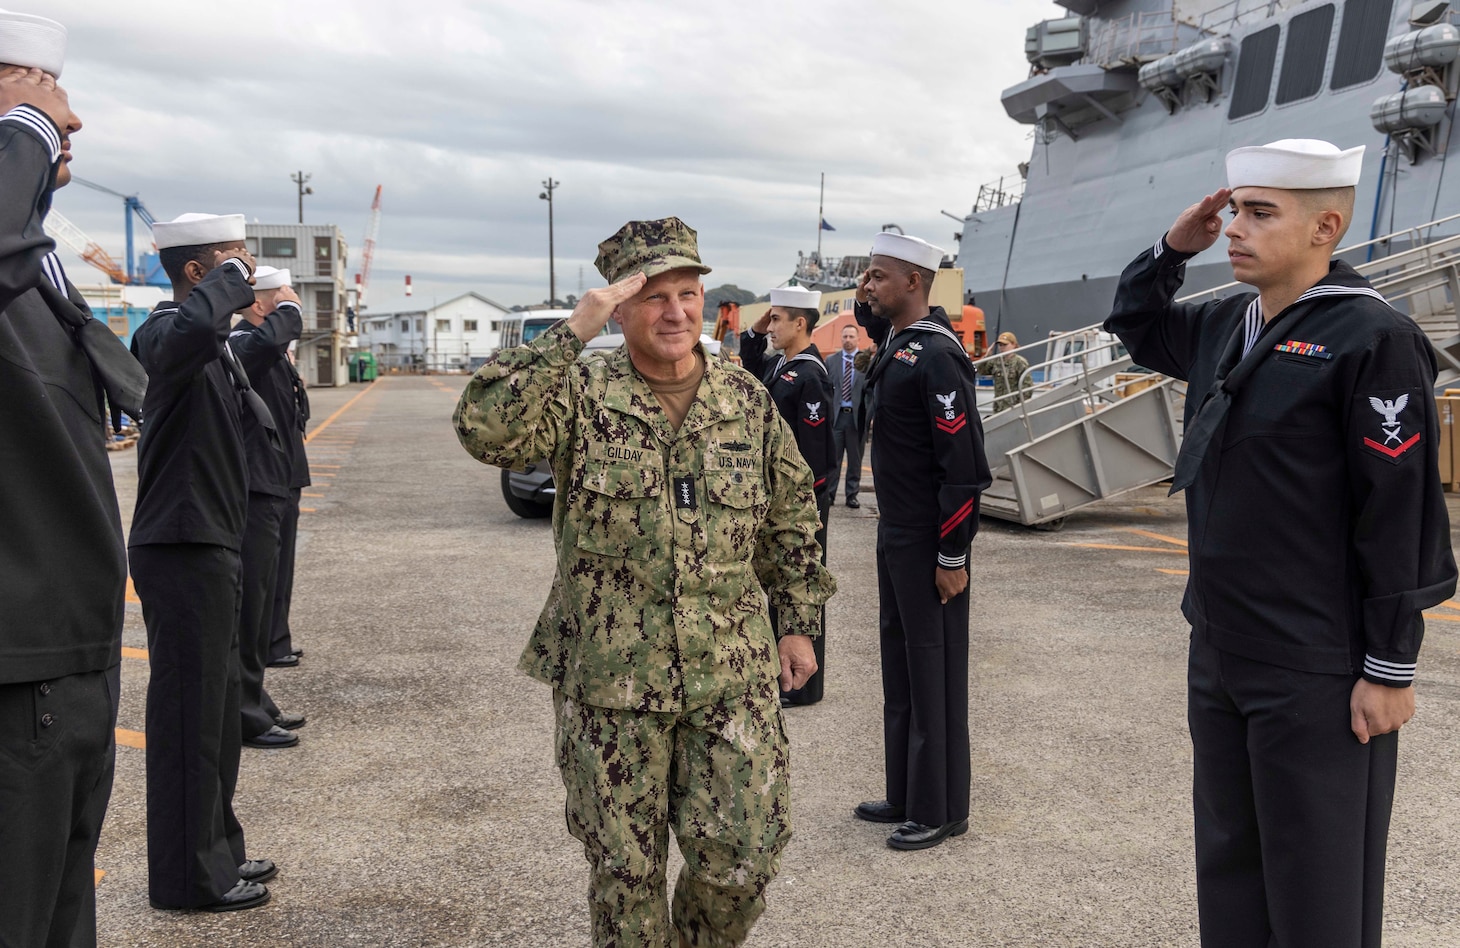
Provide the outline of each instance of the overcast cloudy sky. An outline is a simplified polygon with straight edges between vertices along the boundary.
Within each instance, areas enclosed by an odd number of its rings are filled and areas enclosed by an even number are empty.
[[[384,211],[369,303],[376,313],[405,305],[401,277],[412,274],[419,306],[472,288],[505,305],[540,302],[548,295],[546,203],[538,199],[544,177],[559,179],[555,208],[559,296],[603,284],[593,267],[597,243],[629,219],[678,215],[698,230],[711,286],[727,281],[761,293],[789,277],[798,250],[815,249],[819,173],[827,174],[825,253],[865,253],[873,233],[890,221],[953,251],[956,225],[938,210],[966,214],[981,184],[1011,173],[1029,154],[1028,130],[1004,117],[998,93],[1026,77],[1022,31],[1061,10],[1038,0],[831,2],[740,0],[717,2],[530,0],[391,2],[380,0],[265,0],[240,7],[156,0],[103,5],[90,0],[9,1],[8,8],[56,17],[71,31],[63,83],[86,126],[73,140],[75,174],[142,199],[160,220],[188,211],[241,212],[266,223],[295,221],[294,170],[313,173],[304,219],[339,224],[351,248],[350,273],[356,271],[374,187],[384,185]],[[56,208],[122,259],[121,201],[74,185],[57,196]],[[73,279],[93,282],[83,262],[68,259]]]

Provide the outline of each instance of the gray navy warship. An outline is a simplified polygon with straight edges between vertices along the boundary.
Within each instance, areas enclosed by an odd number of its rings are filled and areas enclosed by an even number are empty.
[[[964,222],[957,258],[968,291],[986,312],[990,331],[1012,331],[1027,342],[1097,323],[1108,310],[1119,274],[1140,249],[1160,236],[1179,210],[1225,183],[1224,156],[1231,148],[1295,137],[1327,139],[1341,146],[1368,145],[1349,245],[1402,231],[1460,212],[1460,168],[1447,174],[1460,78],[1460,15],[1448,0],[1319,0],[1297,4],[1247,0],[1058,0],[1070,16],[1038,23],[1026,33],[1030,77],[1002,92],[1003,107],[1013,120],[1032,126],[1033,153],[1017,174],[984,188]],[[1195,292],[1232,281],[1223,241],[1189,264],[1186,290]],[[1460,232],[1460,220],[1447,220],[1418,234],[1363,245],[1351,263],[1395,253],[1418,241]]]

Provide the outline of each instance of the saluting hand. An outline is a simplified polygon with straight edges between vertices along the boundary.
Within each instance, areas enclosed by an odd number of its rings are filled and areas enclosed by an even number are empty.
[[[781,667],[779,686],[783,692],[802,688],[818,668],[811,638],[805,635],[785,635],[778,641],[778,651]]]
[[[1228,206],[1232,191],[1223,187],[1183,211],[1168,231],[1165,238],[1166,247],[1181,253],[1198,253],[1211,247],[1220,236],[1223,228],[1221,214]]]
[[[870,279],[870,269],[863,272],[858,278],[854,295],[856,302],[862,303],[866,303],[868,299],[866,287]]]
[[[214,251],[214,268],[222,266],[224,262],[230,259],[237,259],[245,264],[248,283],[252,285],[255,281],[253,274],[257,267],[255,259],[245,247],[238,247],[226,250]]]
[[[277,290],[275,301],[276,309],[279,304],[286,302],[290,302],[303,308],[300,298],[291,286],[284,285]]]
[[[622,279],[606,287],[595,288],[586,292],[578,302],[566,324],[582,342],[586,343],[598,334],[608,322],[619,305],[631,299],[642,290],[648,279],[641,271]]]
[[[62,132],[64,137],[71,114],[67,93],[58,84],[55,78],[39,69],[13,66],[0,71],[0,115],[20,105],[28,105],[46,114]]]

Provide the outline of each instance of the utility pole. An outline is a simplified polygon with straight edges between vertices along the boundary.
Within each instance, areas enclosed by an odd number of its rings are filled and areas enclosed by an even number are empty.
[[[303,224],[303,197],[314,193],[312,187],[306,187],[307,182],[312,179],[312,174],[306,174],[301,170],[290,176],[292,181],[297,184],[298,194],[298,223]]]
[[[551,177],[543,182],[544,191],[539,195],[540,199],[546,200],[548,204],[549,218],[550,281],[549,307],[556,306],[554,247],[553,218],[553,191],[560,186],[560,182],[554,181]]]

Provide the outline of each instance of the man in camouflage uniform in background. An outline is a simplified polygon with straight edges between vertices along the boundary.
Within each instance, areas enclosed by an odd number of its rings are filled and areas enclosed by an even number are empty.
[[[1004,332],[997,338],[995,353],[1006,353],[981,365],[982,373],[992,377],[994,382],[995,398],[992,411],[997,412],[1013,407],[1027,398],[1031,382],[1025,375],[1030,363],[1023,357],[1011,352],[1018,348],[1017,338],[1012,332]]]
[[[595,946],[738,946],[764,908],[764,893],[790,835],[788,750],[777,692],[801,686],[816,669],[810,636],[819,634],[818,610],[836,588],[815,541],[818,520],[811,473],[763,385],[736,365],[707,357],[699,341],[704,292],[695,232],[677,219],[630,223],[601,245],[596,267],[612,285],[587,292],[570,317],[525,346],[503,350],[476,373],[460,400],[454,420],[463,446],[482,462],[509,468],[548,457],[558,486],[553,518],[558,563],[554,584],[520,666],[555,689],[557,759],[567,793],[567,821],[591,865],[589,894]],[[578,359],[585,345],[613,316],[622,325],[626,345],[606,356]],[[670,911],[666,911],[667,834],[673,828],[685,860]],[[765,598],[780,610],[782,639],[774,641]]]

